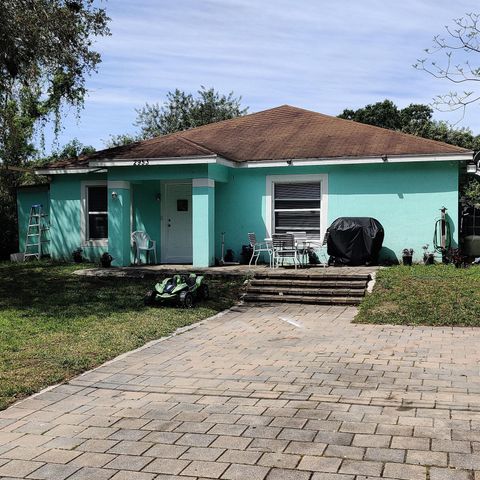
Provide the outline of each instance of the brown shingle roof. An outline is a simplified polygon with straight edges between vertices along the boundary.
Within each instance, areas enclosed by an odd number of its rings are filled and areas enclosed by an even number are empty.
[[[207,125],[185,131],[159,137],[125,146],[103,150],[79,159],[55,162],[52,167],[73,167],[88,166],[88,162],[104,160],[159,159],[167,157],[203,156],[215,154],[236,162],[305,158],[332,158],[407,155],[446,154],[465,153],[469,151],[456,146],[390,130],[334,117],[295,107],[286,105],[233,119]]]

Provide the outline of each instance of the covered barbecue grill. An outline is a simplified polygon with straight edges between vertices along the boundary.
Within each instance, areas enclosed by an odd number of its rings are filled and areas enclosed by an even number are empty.
[[[327,251],[330,256],[333,263],[353,266],[377,264],[378,260],[378,256],[384,239],[384,229],[378,220],[368,217],[340,217],[334,221],[328,229]]]

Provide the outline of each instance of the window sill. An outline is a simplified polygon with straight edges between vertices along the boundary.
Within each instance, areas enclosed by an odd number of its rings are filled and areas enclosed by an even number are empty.
[[[85,241],[82,243],[82,247],[88,248],[89,247],[101,247],[108,246],[108,239],[99,239],[95,240],[89,240]]]

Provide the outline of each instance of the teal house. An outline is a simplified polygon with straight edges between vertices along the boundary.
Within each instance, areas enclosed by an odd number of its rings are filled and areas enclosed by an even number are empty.
[[[473,157],[473,152],[454,146],[285,105],[268,110],[124,146],[99,151],[88,156],[58,161],[37,172],[48,177],[50,184],[18,190],[20,252],[26,247],[24,243],[30,205],[41,202],[49,216],[47,251],[55,259],[71,260],[72,250],[81,248],[85,257],[95,261],[106,250],[114,257],[114,265],[125,266],[133,262],[132,231],[145,231],[154,242],[158,264],[192,264],[196,267],[211,266],[221,257],[221,239],[224,232],[226,249],[232,249],[237,260],[243,245],[248,243],[247,233],[254,232],[260,241],[274,233],[299,230],[316,239],[322,239],[327,228],[337,217],[348,216],[375,217],[386,230],[382,258],[399,258],[403,248],[413,248],[418,259],[422,256],[422,245],[432,243],[434,225],[443,206],[447,208],[454,243],[458,241],[458,195],[459,172]]]

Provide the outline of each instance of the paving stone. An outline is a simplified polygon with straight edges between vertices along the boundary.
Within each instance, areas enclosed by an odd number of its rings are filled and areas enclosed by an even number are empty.
[[[463,469],[480,470],[480,454],[469,454],[451,453],[449,456],[449,465],[453,467]]]
[[[36,457],[36,460],[47,463],[54,463],[65,464],[69,462],[83,453],[81,452],[68,450],[56,449],[52,449]]]
[[[448,463],[447,453],[443,452],[438,452],[415,450],[408,450],[407,452],[406,463],[412,464],[433,466],[446,467]]]
[[[265,452],[280,452],[284,450],[287,446],[289,442],[286,440],[255,438],[247,447],[247,449],[256,451]]]
[[[149,442],[133,441],[120,441],[110,449],[106,453],[118,454],[137,455],[141,455],[145,452],[154,444]]]
[[[248,451],[234,450],[226,450],[218,459],[219,462],[230,463],[245,464],[249,464],[253,465],[257,463],[262,454],[261,452]],[[186,452],[188,453],[183,456],[185,456],[190,452]],[[209,450],[213,450],[211,447]]]
[[[12,460],[7,463],[1,466],[0,467],[0,477],[5,477],[9,476],[14,477],[23,477],[28,475],[42,467],[43,463],[39,462],[23,460]]]
[[[173,458],[171,459],[179,458],[183,453],[187,451],[189,447],[185,446],[165,444],[156,444],[143,452],[145,456],[159,458]]]
[[[299,461],[301,457],[299,455],[276,453],[264,453],[258,462],[258,465],[261,465],[269,467],[274,467],[286,469],[291,469],[295,468]]]
[[[104,466],[108,468],[119,470],[125,470],[140,471],[148,464],[153,460],[149,457],[136,456],[130,455],[119,455],[110,462]]]
[[[354,446],[362,447],[383,448],[389,447],[392,437],[385,435],[355,434],[352,444]],[[391,445],[392,448],[402,448],[404,447]],[[399,438],[404,438],[402,437],[396,437]]]
[[[247,429],[247,425],[237,425],[221,424],[217,424],[207,431],[210,434],[234,436],[239,436]]]
[[[279,434],[277,438],[282,439],[300,441],[312,441],[315,437],[317,432],[308,430],[295,429],[291,428],[283,428]]]
[[[180,433],[156,431],[148,433],[144,438],[143,436],[142,441],[150,442],[155,443],[172,444],[176,442],[183,435]]]
[[[223,436],[218,436],[215,440],[210,446],[213,448],[234,449],[243,450],[252,442],[252,438],[239,437],[229,436],[225,436],[221,435]]]
[[[305,455],[301,460],[297,468],[301,470],[306,470],[323,472],[332,473],[337,472],[343,460],[337,458],[319,457]]]
[[[354,475],[350,475],[333,473],[314,473],[312,477],[311,476],[311,480],[354,480],[355,476]],[[360,476],[359,477],[358,475],[357,480],[362,480]],[[369,477],[369,480],[375,480],[371,478],[373,477]]]
[[[404,462],[405,458],[406,451],[405,450],[389,448],[367,448],[364,459],[369,460],[381,462]]]
[[[360,461],[347,459],[343,461],[339,471],[339,473],[361,475],[376,476],[380,476],[383,468],[383,464],[379,462],[367,461]]]
[[[408,465],[404,464],[396,463],[386,463],[384,468],[383,475],[385,477],[389,477],[402,480],[425,480],[427,471],[425,467],[421,466]]]
[[[396,436],[392,437],[391,446],[393,448],[415,450],[430,450],[430,440],[426,438],[404,437],[399,437]]]
[[[246,465],[240,464],[231,464],[228,468],[223,474],[221,478],[228,480],[263,480],[266,476],[269,470],[269,468],[261,466]]]
[[[444,468],[431,467],[429,470],[429,480],[472,480],[471,474],[469,471]]]
[[[304,455],[308,455],[321,456],[324,452],[327,446],[326,444],[313,442],[297,442],[291,441],[285,450],[284,449],[285,453],[290,453]]]
[[[277,427],[257,426],[250,426],[242,435],[246,437],[261,438],[276,438],[279,433],[280,433],[281,429]]]
[[[76,448],[77,450],[91,452],[103,453],[110,449],[119,442],[118,441],[110,440],[87,440]]]
[[[148,431],[135,429],[120,429],[108,436],[108,439],[113,440],[124,440],[137,441],[142,439],[148,435]]]
[[[70,476],[78,470],[80,469],[80,467],[72,465],[57,464],[51,463],[49,464],[45,464],[37,470],[30,474],[29,478],[40,480],[63,480]]]
[[[120,471],[116,473],[111,478],[111,480],[153,480],[156,475],[152,473],[140,472],[124,471]]]
[[[216,478],[220,478],[223,472],[228,468],[229,464],[216,462],[202,461],[193,461],[182,471],[182,475],[187,475],[201,477]]]
[[[223,449],[208,447],[190,447],[186,452],[182,454],[179,458],[183,460],[190,460],[211,461],[215,461],[226,451]],[[156,454],[152,456],[158,457],[156,456],[163,456]],[[172,458],[178,458],[177,456]],[[247,453],[245,452],[239,452],[242,453]]]
[[[68,477],[68,480],[107,480],[111,478],[116,472],[113,470],[104,469],[91,467],[83,467],[72,475],[73,476]]]
[[[276,468],[272,468],[269,472],[267,476],[267,480],[309,480],[311,472],[306,472],[295,470],[282,469]]]
[[[354,435],[350,433],[326,432],[319,431],[315,438],[315,442],[330,444],[341,445],[347,446],[351,445],[354,439]],[[356,435],[355,437],[362,437],[362,435]],[[356,445],[359,446],[369,446],[367,445]]]
[[[197,446],[201,446],[206,447],[208,446],[217,439],[216,435],[199,434],[191,433],[186,433],[178,440],[176,442],[177,445]]]
[[[190,461],[174,459],[156,459],[147,465],[142,471],[149,472],[159,473],[161,474],[176,475],[180,473],[190,462]]]
[[[27,460],[31,460],[46,452],[48,449],[42,446],[43,447],[15,447],[7,450],[3,453],[0,454],[0,457],[6,459]]]
[[[355,475],[351,475],[332,473],[314,473],[312,477],[311,476],[311,480],[353,480],[355,479]],[[357,480],[362,480],[360,476],[359,477],[358,475]],[[369,480],[375,480],[371,478],[373,477],[369,477]]]
[[[364,457],[365,452],[365,448],[359,447],[342,446],[334,445],[329,445],[325,451],[324,455],[333,457],[346,458],[360,460]]]
[[[115,455],[110,454],[98,453],[93,453],[87,452],[73,459],[71,462],[72,465],[76,465],[82,467],[102,467],[114,459]]]

